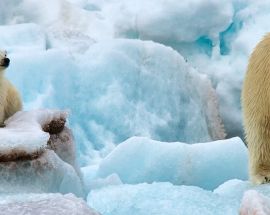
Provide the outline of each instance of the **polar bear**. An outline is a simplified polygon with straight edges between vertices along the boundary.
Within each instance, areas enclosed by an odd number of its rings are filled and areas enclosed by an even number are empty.
[[[242,97],[243,121],[245,133],[249,154],[249,173],[251,181],[255,184],[270,183],[270,32],[258,43],[250,57],[246,75],[244,80],[242,92]]]
[[[2,50],[0,50],[0,126],[4,126],[4,121],[18,111],[22,109],[22,104],[19,92],[16,89],[4,76],[4,72],[7,67],[8,67],[10,62],[9,58],[7,58],[7,52]]]

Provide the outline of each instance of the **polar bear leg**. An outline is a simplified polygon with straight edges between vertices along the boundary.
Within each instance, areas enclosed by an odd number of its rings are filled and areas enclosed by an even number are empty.
[[[256,134],[256,140],[254,137],[253,140],[248,140],[249,158],[249,166],[250,178],[253,183],[256,184],[270,183],[270,135],[267,134],[259,131],[260,132],[257,136]]]

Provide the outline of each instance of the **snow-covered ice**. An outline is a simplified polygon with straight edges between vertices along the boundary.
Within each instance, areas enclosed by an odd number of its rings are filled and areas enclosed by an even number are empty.
[[[68,72],[72,69],[73,73],[78,73],[77,66],[77,59],[74,63],[67,53],[74,55],[84,53],[98,43],[99,53],[106,49],[102,44],[117,43],[116,38],[124,38],[155,41],[171,47],[178,51],[200,73],[207,74],[212,81],[217,92],[222,117],[229,136],[238,136],[242,135],[240,105],[240,92],[242,80],[246,65],[248,56],[258,40],[270,29],[268,19],[268,12],[269,5],[264,1],[235,0],[225,1],[209,1],[203,0],[181,1],[171,0],[165,3],[161,1],[121,1],[69,0],[46,1],[20,0],[14,1],[2,0],[1,4],[0,23],[4,25],[0,29],[0,45],[12,52],[18,52],[24,50],[39,50],[47,54],[44,49],[50,49],[64,50],[64,53],[57,52],[53,58],[45,59],[37,64],[31,64],[31,69],[43,74],[44,67],[47,75],[52,78],[59,72],[67,72],[69,77],[65,81],[69,88],[78,89],[81,82],[76,85],[71,83],[75,77]],[[34,86],[25,84],[23,92],[24,99],[28,97],[27,101],[36,99],[33,91],[39,92],[37,103],[42,107],[49,106],[45,101],[57,86],[58,81],[51,84],[45,81],[47,89],[41,84]],[[9,76],[19,86],[23,86],[24,81],[29,77],[25,74],[28,68],[21,67],[21,60],[16,70],[10,70]],[[77,130],[75,136],[86,137],[79,143],[86,142],[89,146],[94,141],[86,126],[78,127],[80,123],[76,123]],[[39,61],[40,55],[36,53],[25,53],[20,58],[27,64]],[[65,106],[64,98],[60,103],[57,99],[51,102],[52,106]],[[83,110],[81,100],[77,99],[76,107]],[[89,92],[89,85],[80,86],[85,92]],[[18,79],[14,77],[18,73],[23,73],[23,78]],[[127,65],[124,69],[129,71],[133,69],[132,65]],[[95,62],[95,58],[89,56],[87,62]],[[60,65],[64,55],[67,65]],[[108,68],[112,68],[111,62],[104,62]],[[101,136],[108,136],[111,132],[104,132]],[[91,77],[87,76],[82,77],[87,79],[92,82]],[[156,9],[150,11],[148,7]],[[19,59],[13,58],[15,63]],[[92,151],[91,148],[83,151]],[[128,55],[125,50],[123,55]],[[34,76],[38,83],[38,77]],[[92,80],[96,83],[100,80]],[[31,76],[35,74],[26,73]],[[31,93],[27,92],[31,89]]]
[[[162,183],[127,185],[108,186],[100,189],[92,190],[89,194],[87,200],[89,205],[99,211],[104,215],[114,214],[115,215],[122,215],[126,214],[133,215],[145,215],[149,214],[154,215],[165,215],[169,214],[184,215],[188,214],[197,215],[203,214],[216,215],[238,215],[241,207],[241,215],[252,215],[257,214],[264,215],[269,214],[270,185],[253,186],[248,181],[234,180],[230,180],[212,192],[193,186],[178,186],[167,183]]]
[[[213,189],[228,180],[236,178],[246,180],[247,178],[247,150],[243,142],[238,138],[207,143],[195,144],[188,144],[176,142],[170,143],[156,141],[145,138],[133,137],[122,143],[110,154],[106,158],[101,161],[97,174],[100,177],[107,177],[112,174],[117,174],[123,183],[129,183],[134,184],[146,182],[148,183],[157,182],[170,182],[177,185],[191,185],[198,186],[205,189]]]
[[[232,204],[215,194],[197,187],[187,186],[174,186],[169,183],[155,183],[153,184],[123,185],[117,186],[110,186],[96,190],[93,190],[88,196],[88,204],[104,215],[114,214],[115,215],[149,215],[147,214],[156,215],[165,215],[169,214],[182,215],[189,214],[195,215],[208,214],[223,215],[238,214],[233,212]]]
[[[186,62],[182,56],[172,49],[156,43],[123,39],[94,44],[82,55],[72,55],[55,49],[44,52],[15,53],[11,55],[11,65],[6,75],[13,81],[22,93],[26,109],[45,107],[53,108],[56,106],[60,108],[68,107],[71,111],[70,124],[74,132],[78,147],[81,161],[91,163],[95,157],[105,157],[117,144],[134,135],[144,136],[163,141],[201,142],[224,138],[225,134],[219,115],[217,97],[207,76],[200,74]],[[34,77],[35,82],[31,81]]]
[[[243,193],[254,188],[259,194],[254,196],[256,200],[270,197],[267,184],[253,188],[248,182],[239,180],[224,181],[235,178],[247,180],[247,150],[242,142],[237,137],[226,141],[206,143],[218,139],[223,139],[225,135],[223,124],[229,137],[242,136],[240,93],[242,81],[249,55],[256,44],[264,34],[270,31],[269,18],[269,5],[268,1],[236,0],[182,0],[131,1],[115,0],[0,0],[0,48],[8,50],[11,62],[6,74],[22,94],[25,110],[40,108],[70,109],[69,124],[76,137],[79,163],[85,166],[83,170],[86,187],[90,192],[87,202],[106,214],[110,212],[114,214],[166,214],[195,214],[238,214]],[[75,189],[80,180],[80,172],[75,161],[74,148],[59,147],[59,151],[46,151],[50,156],[42,161],[54,161],[56,174],[60,174],[55,182],[49,180],[42,184],[39,178],[35,178],[31,190],[30,179],[24,176],[26,192],[74,192],[66,189]],[[10,145],[30,153],[44,147],[47,143],[49,136],[40,129],[41,121],[33,120],[29,115],[29,125],[17,124],[0,131],[1,140],[0,151],[7,153],[11,151]],[[248,192],[243,201],[244,205],[252,206],[249,202],[254,194]],[[60,136],[63,140],[69,132],[66,130]],[[178,142],[194,143],[205,142],[200,144],[190,145]],[[16,185],[7,188],[17,192]],[[151,183],[157,181],[166,183],[138,184],[146,182]],[[133,136],[142,136],[145,138],[130,138]],[[201,189],[216,189],[212,192]],[[2,182],[8,175],[0,178]],[[182,186],[182,184],[201,187]],[[32,161],[24,164],[31,166]],[[25,137],[31,137],[32,142]],[[15,184],[24,182],[18,180]],[[70,174],[65,177],[62,173]]]
[[[270,198],[266,197],[263,195],[254,190],[250,190],[245,193],[242,201],[240,211],[240,215],[266,215],[270,214]]]
[[[40,26],[37,25],[32,23],[26,24],[13,25],[5,26],[0,26],[0,47],[2,48],[4,47],[9,53],[16,52],[37,51],[46,50],[46,38],[45,34]]]
[[[74,215],[99,215],[99,213],[88,207],[86,203],[81,199],[76,197],[72,194],[60,195],[62,194],[21,194],[15,195],[0,196],[0,215],[22,214],[35,215],[39,214],[54,215],[54,214],[61,215],[67,215],[65,214]]]
[[[44,132],[42,129],[43,125],[49,122],[55,118],[67,118],[67,113],[63,111],[43,110],[38,111],[24,112],[25,111],[18,112],[9,119],[5,121],[5,128],[0,128],[0,134],[1,138],[0,151],[1,156],[12,154],[13,150],[15,150],[21,154],[25,153],[26,154],[32,154],[36,152],[44,150],[46,146],[49,139],[49,134]]]
[[[80,172],[76,164],[75,153],[75,148],[72,142],[72,136],[66,128],[59,135],[60,140],[50,137],[49,133],[43,131],[44,126],[54,120],[67,118],[67,112],[55,110],[37,110],[35,111],[22,111],[18,112],[9,119],[5,121],[5,127],[0,129],[1,140],[0,155],[1,160],[0,165],[0,193],[25,193],[56,192],[67,193],[71,192],[79,196],[84,196],[84,188],[80,176]],[[47,145],[49,139],[51,144],[49,148]]]

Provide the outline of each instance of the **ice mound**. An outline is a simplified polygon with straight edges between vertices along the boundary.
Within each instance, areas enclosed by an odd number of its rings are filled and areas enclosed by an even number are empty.
[[[132,136],[144,136],[159,140],[174,141],[179,140],[187,142],[202,142],[214,139],[222,139],[225,135],[219,116],[215,93],[206,75],[201,75],[185,61],[183,57],[172,49],[156,43],[136,40],[115,40],[96,44],[77,60],[81,68],[80,79],[80,88],[77,99],[80,99],[83,108],[80,116],[83,121],[79,124],[83,130],[76,130],[80,135],[80,142],[87,142],[81,139],[86,137],[93,143],[94,148],[105,153],[109,151],[115,143],[119,143]],[[89,148],[89,146],[80,145],[85,148]],[[85,151],[82,147],[81,151]]]
[[[99,215],[99,213],[88,207],[86,203],[81,199],[76,197],[72,194],[60,195],[62,194],[20,194],[16,195],[8,195],[4,197],[0,195],[0,215],[10,215],[15,214],[19,215],[22,214],[35,215],[40,214],[53,215],[57,214],[58,215],[67,215],[65,214],[74,215]]]
[[[177,185],[192,185],[207,189],[213,189],[228,180],[236,178],[246,180],[247,178],[247,150],[243,142],[238,138],[206,143],[196,144],[188,144],[176,142],[168,143],[155,141],[147,138],[133,137],[124,142],[119,145],[105,158],[101,162],[98,170],[97,175],[104,178],[116,173],[120,178],[123,183],[128,183],[133,184],[146,182],[150,183],[155,182],[170,182]]]
[[[49,50],[45,52],[39,52],[15,53],[11,55],[11,65],[6,74],[11,81],[15,84],[22,94],[26,109],[43,107],[50,108],[56,107],[61,108],[69,107],[72,113],[70,117],[70,124],[79,145],[80,158],[83,163],[89,163],[100,157],[107,155],[116,145],[132,136],[144,136],[163,141],[203,142],[215,139],[222,139],[225,135],[219,115],[218,106],[215,93],[207,76],[201,75],[185,61],[181,55],[172,49],[153,42],[145,42],[137,40],[111,40],[106,42],[93,44],[91,48],[82,55],[78,54],[70,54],[66,52],[57,50]]]
[[[5,122],[6,127],[0,129],[1,140],[0,155],[0,164],[1,168],[0,175],[0,192],[5,193],[46,192],[56,192],[67,193],[71,192],[79,196],[84,196],[82,182],[80,176],[80,172],[77,166],[75,156],[75,148],[71,131],[64,127],[64,123],[53,125],[52,123],[58,120],[65,121],[68,112],[55,110],[37,110],[35,111],[20,111],[15,114]],[[46,128],[51,133],[54,129],[60,133],[54,134],[45,133]],[[61,132],[59,126],[63,128]]]

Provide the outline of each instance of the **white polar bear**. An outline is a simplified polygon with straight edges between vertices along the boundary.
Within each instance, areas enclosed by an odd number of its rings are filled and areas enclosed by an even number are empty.
[[[9,66],[10,61],[7,57],[7,52],[5,51],[0,50],[0,126],[4,126],[4,121],[18,111],[22,110],[22,103],[21,98],[19,93],[13,85],[4,77],[4,73],[5,69]]]

